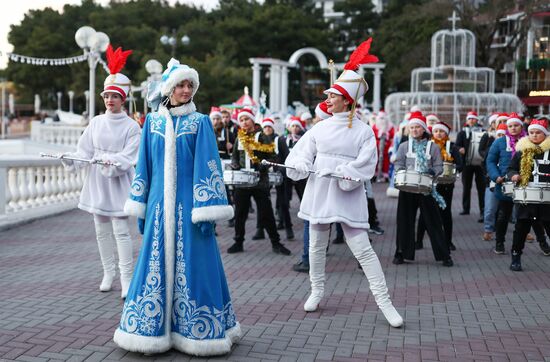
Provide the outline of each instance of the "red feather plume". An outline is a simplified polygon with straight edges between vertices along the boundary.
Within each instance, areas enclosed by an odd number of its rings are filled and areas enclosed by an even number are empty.
[[[106,53],[107,62],[109,70],[110,70],[110,74],[115,74],[121,71],[124,66],[129,55],[132,54],[132,50],[123,51],[121,47],[120,47],[113,51],[111,44],[109,44]]]
[[[344,67],[344,69],[354,71],[358,69],[360,65],[370,63],[375,63],[379,61],[378,57],[369,53],[370,48],[372,40],[370,37],[369,39],[361,43],[350,56],[349,60]]]

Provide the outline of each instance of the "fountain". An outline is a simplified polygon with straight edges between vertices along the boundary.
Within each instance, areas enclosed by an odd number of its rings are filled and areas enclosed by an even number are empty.
[[[385,109],[391,119],[398,124],[413,105],[417,105],[425,113],[436,113],[440,119],[453,125],[453,130],[459,130],[467,112],[474,109],[479,115],[486,115],[495,112],[521,112],[523,105],[518,97],[512,94],[494,93],[495,81],[495,70],[485,67],[475,68],[475,36],[471,31],[464,29],[456,29],[455,24],[458,19],[453,11],[451,30],[440,30],[433,34],[431,41],[431,67],[413,69],[411,76],[411,91],[407,93],[401,92],[390,94],[385,101]]]

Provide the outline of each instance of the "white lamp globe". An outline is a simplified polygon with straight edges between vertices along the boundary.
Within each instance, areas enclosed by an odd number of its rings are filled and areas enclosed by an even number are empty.
[[[163,68],[162,64],[158,61],[154,59],[151,59],[147,61],[145,65],[146,71],[151,74],[158,74],[162,73],[163,69]]]
[[[107,50],[110,40],[106,33],[100,32],[96,32],[95,36],[93,38],[93,42],[91,48],[97,51],[104,52]]]
[[[96,33],[96,32],[92,27],[88,26],[83,26],[76,31],[75,36],[75,40],[77,44],[78,44],[80,48],[85,48],[90,47],[90,43],[89,43],[91,39]]]

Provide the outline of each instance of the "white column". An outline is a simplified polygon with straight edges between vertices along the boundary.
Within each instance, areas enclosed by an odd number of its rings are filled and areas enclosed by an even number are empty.
[[[280,111],[281,99],[281,95],[280,91],[281,87],[281,66],[277,65],[274,68],[274,107],[273,111],[277,111],[276,112]]]
[[[379,68],[375,68],[374,71],[373,99],[372,110],[374,113],[378,113],[381,107],[381,101],[380,97],[381,93],[381,78],[382,72]]]
[[[358,98],[357,103],[364,107],[366,106],[366,103],[363,96],[362,96]],[[364,78],[364,69],[363,67],[359,67],[359,70],[358,68],[357,72],[362,78]],[[354,97],[354,95],[351,96]]]
[[[97,59],[98,55],[94,52],[90,52],[88,58],[89,68],[89,110],[88,119],[91,120],[95,115],[95,72],[97,64]]]
[[[272,64],[270,67],[269,74],[269,107],[271,111],[275,111],[276,99],[276,98],[275,91],[276,93],[275,84],[276,80],[275,71],[275,65]]]
[[[9,191],[9,187],[7,175],[7,168],[0,168],[0,215],[2,215],[6,213],[7,209],[7,203],[9,203],[8,196]]]
[[[260,64],[254,61],[252,66],[253,72],[253,89],[252,96],[253,100],[257,103],[259,103],[260,94],[261,80],[260,81],[261,73],[261,68]]]
[[[285,66],[284,65],[281,69],[281,85],[280,98],[281,96],[280,110],[283,114],[283,115],[287,113],[288,103],[288,75],[289,69]]]

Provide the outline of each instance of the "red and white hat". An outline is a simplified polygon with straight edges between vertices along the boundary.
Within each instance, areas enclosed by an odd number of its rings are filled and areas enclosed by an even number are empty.
[[[325,102],[321,102],[316,106],[315,111],[316,116],[321,120],[324,120],[332,116],[332,113],[328,112],[328,108],[326,103]]]
[[[261,124],[262,128],[264,128],[268,126],[274,129],[274,123],[273,119],[269,118],[264,118]]]
[[[303,121],[299,118],[301,117],[291,117],[288,123],[287,127],[290,128],[294,125],[298,125],[303,131],[305,129]]]
[[[506,122],[508,118],[508,114],[506,113],[499,113],[496,119],[497,123]]]
[[[471,119],[475,119],[478,120],[479,118],[477,112],[473,111],[469,111],[467,114],[466,118],[467,120]]]
[[[352,106],[353,104],[367,92],[369,88],[367,83],[363,77],[356,72],[360,65],[370,63],[378,62],[378,58],[371,54],[369,54],[372,38],[370,38],[359,45],[356,49],[350,56],[349,60],[344,67],[344,71],[332,86],[328,89],[324,91],[324,94],[332,93],[344,96]]]
[[[514,113],[510,113],[507,120],[506,119],[506,124],[507,126],[515,123],[516,124],[523,125],[523,123],[520,117],[517,113],[513,112]]]
[[[550,133],[548,130],[548,121],[545,119],[534,119],[530,124],[527,130],[536,129],[542,131],[547,137]]]
[[[441,121],[439,119],[436,114],[428,114],[426,117],[426,119],[427,123],[431,123],[435,124]]]
[[[209,115],[212,120],[213,117],[217,117],[222,118],[222,114],[219,107],[212,106]]]
[[[240,118],[243,116],[247,116],[252,120],[254,121],[255,120],[255,116],[253,111],[249,108],[243,108],[239,110],[237,116],[238,121],[240,121]]]
[[[507,130],[507,125],[504,123],[500,123],[497,128],[496,135],[505,135]]]
[[[416,112],[411,112],[411,114],[410,118],[408,122],[408,125],[416,124],[422,126],[426,132],[427,130],[428,132],[428,127],[426,121],[426,119],[420,111],[414,111]]]
[[[489,123],[490,124],[496,121],[498,117],[499,114],[495,112],[493,113],[488,117],[488,121]]]
[[[104,89],[101,93],[102,97],[106,93],[111,92],[119,94],[125,100],[130,90],[131,82],[129,78],[120,72],[126,63],[127,58],[132,52],[132,50],[123,51],[121,46],[114,51],[110,43],[106,52],[107,62],[110,74],[104,81]]]
[[[450,134],[451,126],[448,124],[442,121],[437,120],[439,121],[430,128],[432,128],[432,132],[438,129],[441,130],[442,130],[447,133],[448,136]]]
[[[301,114],[300,119],[301,121],[305,121],[309,120],[313,118],[310,112],[308,111],[306,111]]]

